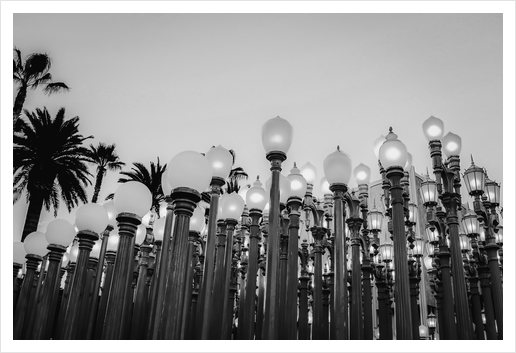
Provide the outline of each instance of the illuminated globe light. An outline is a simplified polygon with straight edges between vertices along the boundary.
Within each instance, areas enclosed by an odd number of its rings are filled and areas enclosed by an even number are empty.
[[[466,234],[460,234],[459,237],[459,242],[461,251],[465,252],[471,250],[469,239]]]
[[[108,223],[111,227],[115,228],[116,224],[116,217],[117,215],[113,200],[111,200],[106,202],[102,205],[106,211],[108,216]]]
[[[26,260],[26,254],[27,254],[25,250],[24,243],[20,242],[14,242],[13,245],[13,262],[15,263],[24,264]]]
[[[230,194],[226,194],[226,197],[220,199],[221,206],[225,219],[233,219],[238,220],[241,216],[242,213],[245,206],[245,202],[240,195],[234,192]]]
[[[457,156],[460,154],[461,148],[461,139],[458,135],[451,133],[453,132],[448,132],[442,139],[443,153],[448,157],[453,156]]]
[[[438,202],[438,196],[437,185],[435,181],[430,179],[428,175],[427,175],[425,180],[421,183],[420,190],[421,197],[423,201],[423,204],[429,204],[427,203],[437,204]]]
[[[290,197],[297,197],[302,199],[305,196],[307,188],[307,181],[300,172],[295,163],[294,162],[294,167],[290,171],[290,173],[287,178],[290,182]]]
[[[427,237],[430,243],[431,242],[437,242],[439,241],[438,236],[439,238],[439,233],[436,227],[433,231],[432,231],[430,227],[427,227],[426,230]]]
[[[200,193],[204,192],[210,185],[212,178],[212,165],[209,159],[197,152],[191,151],[184,151],[172,158],[167,167],[169,171],[168,174],[168,181],[170,186],[173,190],[180,187],[186,187],[196,190]]]
[[[190,230],[200,232],[205,224],[205,220],[204,213],[200,207],[196,207],[190,219],[190,224],[189,228]]]
[[[497,183],[487,178],[485,180],[485,193],[487,197],[489,202],[497,206],[500,204],[500,184]]]
[[[424,264],[427,270],[432,270],[433,268],[433,260],[430,256],[426,256],[424,259]]]
[[[109,220],[107,212],[105,208],[98,204],[94,203],[89,203],[83,205],[79,207],[76,213],[75,224],[79,232],[80,231],[91,231],[96,233],[100,233],[104,231],[108,224]],[[116,199],[116,193],[115,196]],[[115,204],[116,207],[116,201]]]
[[[100,240],[96,240],[98,241],[95,241],[89,256],[92,258],[99,259],[101,247],[102,241]]]
[[[413,255],[418,256],[423,256],[424,249],[425,243],[423,239],[416,239],[414,242],[414,244]]]
[[[265,149],[266,153],[273,151],[279,151],[287,154],[292,142],[293,132],[293,127],[287,120],[283,119],[278,116],[278,117],[268,120],[262,127],[262,142]]]
[[[463,216],[461,223],[462,223],[462,227],[466,234],[469,235],[479,234],[480,228],[480,224],[478,220],[478,218],[476,214],[470,210]]]
[[[368,214],[367,220],[368,228],[373,231],[381,231],[383,222],[383,214],[374,207]]]
[[[168,168],[162,173],[161,180],[161,184],[163,192],[165,196],[169,196],[171,193],[172,189],[169,183],[168,178]]]
[[[485,183],[485,174],[484,169],[479,167],[474,164],[473,158],[471,158],[471,166],[464,172],[463,177],[467,190],[470,195],[480,195],[484,193]]]
[[[63,256],[61,264],[61,268],[65,268],[69,263],[70,261],[68,253],[64,253]]]
[[[283,175],[284,174],[279,174],[279,183],[280,199],[280,203],[286,203],[286,202],[290,196],[291,192],[291,183],[288,178]],[[266,189],[267,195],[271,196],[270,195],[272,182],[272,175],[266,182]]]
[[[397,139],[398,136],[392,132],[392,128],[390,128],[390,133],[386,136],[386,140],[380,148],[379,156],[383,168],[387,169],[391,167],[404,167],[407,161],[407,151],[406,147],[402,142]]]
[[[138,225],[135,237],[135,244],[137,245],[141,245],[145,240],[147,232],[146,228],[143,224],[139,224],[141,225]]]
[[[428,335],[428,328],[424,325],[420,325],[419,328],[419,333],[420,337],[427,337]]]
[[[305,179],[307,183],[307,184],[314,185],[316,177],[317,174],[316,169],[311,163],[308,162],[300,168],[300,172]]]
[[[430,141],[435,140],[439,140],[443,137],[444,129],[444,124],[442,120],[437,118],[433,116],[432,116],[426,120],[423,124],[423,131],[427,140]]]
[[[323,163],[323,167],[325,175],[330,185],[336,183],[341,183],[348,184],[351,176],[351,169],[352,163],[350,157],[345,153],[340,150],[339,146],[337,146],[337,150],[326,157]]]
[[[371,171],[370,172],[370,168],[362,163],[361,162],[354,170],[354,174],[356,181],[358,185],[369,184]]]
[[[380,247],[380,252],[382,260],[386,262],[394,260],[393,259],[393,245],[391,244],[382,244]]]
[[[266,191],[263,189],[262,184],[257,176],[257,180],[254,182],[252,187],[248,191],[246,195],[246,203],[249,209],[257,209],[263,211],[267,203],[268,199]]]
[[[499,225],[501,226],[498,226],[498,232],[494,233],[495,240],[496,244],[500,245],[501,247],[503,244],[503,226]]]
[[[45,256],[48,252],[47,248],[48,244],[44,233],[36,231],[27,235],[24,242],[24,248],[26,253],[41,256],[41,257]]]
[[[321,180],[321,190],[323,194],[323,195],[332,194],[331,190],[330,189],[330,185],[325,176]]]
[[[139,217],[143,217],[148,212],[152,205],[152,195],[147,186],[142,183],[135,181],[130,181],[120,185],[114,195],[114,203],[117,216],[121,213],[128,213],[137,215]]]
[[[409,204],[409,220],[410,222],[417,223],[418,217],[418,208],[416,204],[410,203]]]
[[[106,250],[109,251],[117,252],[118,248],[119,241],[120,237],[118,233],[116,232],[112,232],[109,237]]]
[[[481,225],[479,228],[479,240],[483,242],[485,242],[486,238],[485,240],[485,230],[484,226]]]
[[[166,217],[162,217],[155,221],[153,225],[153,230],[154,240],[157,241],[163,241],[165,224],[166,222]]]
[[[404,167],[404,171],[409,172],[410,172],[410,170],[412,166],[412,156],[408,151],[407,153],[407,161]]]
[[[67,247],[71,244],[76,235],[75,229],[71,223],[63,219],[56,219],[48,224],[45,235],[48,244],[55,244]]]
[[[216,147],[212,147],[205,155],[209,161],[211,165],[212,169],[212,176],[221,178],[225,179],[229,176],[233,162],[233,157],[229,151],[220,145]]]
[[[379,151],[381,146],[385,141],[385,137],[383,134],[375,140],[373,144],[373,150],[375,155],[378,160],[379,158]]]

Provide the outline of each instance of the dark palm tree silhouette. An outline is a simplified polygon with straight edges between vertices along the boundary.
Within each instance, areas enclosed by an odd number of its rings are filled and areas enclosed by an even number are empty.
[[[103,179],[106,174],[108,170],[113,171],[121,170],[125,163],[121,161],[118,155],[115,150],[116,148],[116,144],[107,145],[101,142],[97,145],[99,146],[90,145],[90,153],[91,163],[97,164],[96,175],[96,180],[95,184],[94,191],[91,202],[96,203],[99,195]]]
[[[47,54],[41,53],[33,53],[26,57],[25,61],[22,61],[20,49],[14,48],[13,71],[13,78],[15,83],[19,85],[14,103],[13,114],[13,122],[15,129],[14,131],[19,131],[18,121],[20,117],[27,94],[28,89],[35,89],[41,85],[45,85],[44,92],[49,95],[51,94],[71,90],[64,82],[53,82],[51,73],[49,72],[52,62],[51,58]]]
[[[89,159],[89,153],[87,148],[83,147],[83,142],[93,136],[84,137],[78,132],[79,116],[65,121],[65,109],[61,108],[57,113],[55,119],[52,118],[46,108],[42,110],[37,108],[35,112],[24,111],[28,122],[23,119],[19,119],[20,134],[12,136],[14,144],[13,151],[13,200],[15,204],[26,190],[29,205],[22,235],[22,242],[30,232],[36,231],[43,204],[48,212],[52,205],[56,216],[61,197],[69,212],[81,202],[87,203],[86,186],[91,184],[89,171],[86,163]]]
[[[152,204],[151,209],[160,217],[159,211],[160,207],[160,204],[165,198],[161,185],[161,178],[166,169],[166,165],[160,165],[159,156],[157,159],[157,163],[150,162],[150,170],[141,163],[133,162],[133,166],[130,171],[121,171],[120,174],[125,176],[128,178],[119,178],[118,182],[123,183],[131,181],[137,181],[142,183],[148,187],[152,195]],[[113,198],[115,194],[109,194],[106,200]]]

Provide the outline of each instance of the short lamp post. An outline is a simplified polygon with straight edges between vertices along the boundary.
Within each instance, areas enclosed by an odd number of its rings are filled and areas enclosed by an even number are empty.
[[[430,332],[429,331],[432,340],[436,339],[435,338],[434,333],[435,335],[435,330],[437,326],[437,319],[434,313],[431,312],[427,317],[427,326]]]

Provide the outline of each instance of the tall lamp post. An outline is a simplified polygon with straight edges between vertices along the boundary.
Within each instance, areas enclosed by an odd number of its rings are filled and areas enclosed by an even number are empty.
[[[277,281],[279,266],[279,225],[280,217],[279,201],[280,197],[279,190],[279,180],[282,162],[286,160],[288,150],[292,142],[293,128],[289,122],[279,117],[277,117],[267,121],[262,128],[262,140],[266,153],[266,157],[271,163],[272,180],[270,194],[270,204],[268,248],[266,266],[266,281],[264,310],[263,339],[277,339],[279,318],[277,307],[279,300],[279,289]]]
[[[394,244],[394,266],[396,270],[395,300],[396,322],[396,337],[400,340],[408,340],[413,339],[412,330],[412,320],[410,300],[410,292],[407,260],[407,254],[404,219],[404,201],[402,195],[403,189],[400,183],[401,179],[404,175],[403,168],[407,161],[407,150],[404,144],[397,139],[397,135],[392,132],[391,127],[385,141],[381,146],[379,152],[380,161],[382,165],[386,170],[386,175],[391,184],[390,188],[392,211],[392,221]]]

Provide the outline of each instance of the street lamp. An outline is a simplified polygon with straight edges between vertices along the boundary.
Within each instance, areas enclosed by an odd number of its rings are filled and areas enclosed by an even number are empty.
[[[430,334],[433,340],[435,339],[434,335],[437,324],[437,319],[435,315],[431,312],[427,317],[427,325],[430,331]]]

